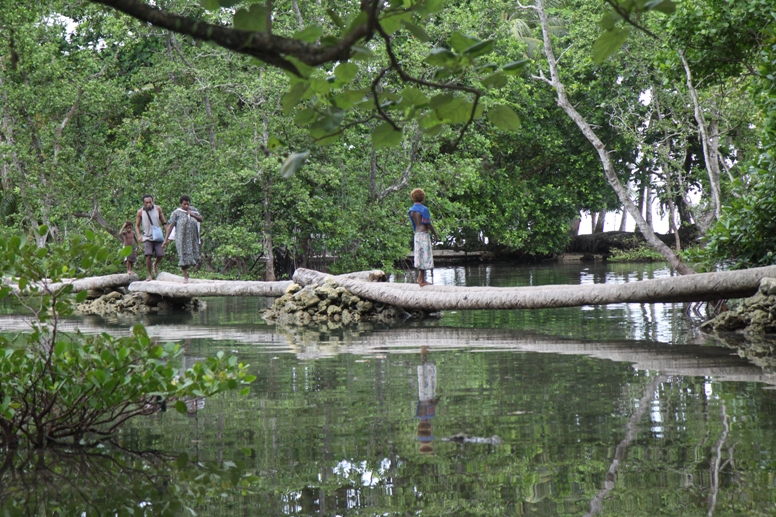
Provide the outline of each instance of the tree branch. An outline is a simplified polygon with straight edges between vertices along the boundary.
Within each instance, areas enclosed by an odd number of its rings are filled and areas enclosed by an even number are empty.
[[[352,46],[364,38],[369,39],[378,25],[376,19],[379,12],[379,4],[370,12],[366,22],[357,26],[335,44],[330,46],[309,43],[264,32],[246,31],[208,23],[200,20],[168,12],[147,4],[140,0],[91,0],[97,3],[113,8],[146,23],[200,40],[212,42],[233,51],[252,56],[280,69],[288,71],[298,76],[302,75],[296,66],[286,57],[293,57],[310,66],[318,66],[325,63],[348,60]]]

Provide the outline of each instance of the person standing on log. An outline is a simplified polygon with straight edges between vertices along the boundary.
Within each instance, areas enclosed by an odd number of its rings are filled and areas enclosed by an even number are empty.
[[[418,283],[421,288],[432,284],[426,280],[426,272],[434,268],[432,249],[431,233],[435,240],[439,240],[437,234],[431,222],[431,218],[429,210],[423,203],[425,199],[425,193],[421,188],[416,188],[411,193],[411,198],[415,204],[408,210],[408,215],[414,231],[414,266],[418,271]]]
[[[151,281],[153,277],[159,273],[159,264],[165,255],[164,249],[162,244],[164,240],[164,232],[162,228],[166,223],[162,208],[158,205],[154,205],[153,196],[147,194],[143,196],[143,206],[138,211],[136,216],[135,229],[138,242],[144,243],[144,252],[148,275],[146,281]],[[152,270],[152,257],[156,258],[155,259]]]
[[[163,244],[165,248],[169,243],[173,230],[175,234],[176,247],[179,259],[178,264],[183,273],[184,283],[188,283],[189,278],[188,269],[198,263],[200,259],[200,237],[199,224],[203,220],[197,209],[190,205],[190,196],[184,195],[180,197],[180,207],[173,211],[169,220],[166,237]]]

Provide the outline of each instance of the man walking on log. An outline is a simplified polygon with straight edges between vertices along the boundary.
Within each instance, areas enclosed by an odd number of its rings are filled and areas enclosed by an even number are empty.
[[[415,204],[409,209],[408,213],[414,232],[414,266],[418,271],[418,283],[420,287],[431,285],[426,279],[426,271],[432,270],[434,266],[433,260],[431,234],[433,234],[435,240],[439,240],[436,232],[432,224],[429,209],[423,203],[425,199],[425,193],[421,188],[416,188],[411,193],[411,198]]]
[[[164,231],[162,227],[167,224],[161,207],[153,204],[153,198],[150,194],[143,195],[143,206],[137,211],[135,226],[138,242],[142,242],[144,246],[144,252],[148,275],[147,281],[152,280],[159,272],[159,264],[165,255],[163,246],[164,236]],[[152,257],[156,258],[155,259],[152,270]]]

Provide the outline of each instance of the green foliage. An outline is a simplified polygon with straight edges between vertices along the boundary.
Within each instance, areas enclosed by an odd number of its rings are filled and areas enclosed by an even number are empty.
[[[653,11],[670,14],[676,10],[676,3],[672,0],[604,0],[610,8],[602,15],[599,25],[604,31],[598,37],[592,47],[592,59],[597,64],[601,64],[621,48],[627,40],[634,25],[644,31],[648,30],[638,25],[639,18],[645,13]]]
[[[754,87],[758,101],[765,116],[762,134],[762,150],[749,166],[748,173],[734,188],[737,195],[724,208],[719,221],[709,230],[707,244],[700,257],[708,264],[720,264],[733,269],[776,264],[776,35],[771,25],[761,56],[758,79]]]
[[[0,338],[0,446],[15,447],[21,444],[42,448],[49,444],[75,444],[112,435],[121,424],[133,417],[156,412],[169,401],[177,403],[187,397],[200,397],[237,389],[255,379],[247,373],[247,366],[220,352],[217,356],[198,363],[184,372],[178,372],[173,363],[181,352],[176,344],[161,345],[151,342],[142,325],[134,327],[132,337],[118,339],[106,334],[94,336],[66,335],[58,331],[58,318],[70,313],[72,299],[65,296],[72,291],[72,283],[62,281],[63,277],[82,277],[94,264],[108,259],[108,249],[96,242],[95,235],[89,231],[84,238],[74,236],[67,245],[41,247],[18,236],[0,240],[0,274],[13,277],[17,290],[6,284],[0,290],[0,295],[6,297],[13,294],[32,314],[31,332],[11,340]],[[85,292],[76,295],[76,300],[83,300]]]
[[[147,451],[132,451],[109,444],[101,444],[97,447],[50,448],[44,449],[6,450],[0,453],[0,508],[7,515],[69,515],[98,516],[107,514],[121,516],[138,515],[173,516],[196,513],[202,504],[223,505],[252,492],[260,479],[246,468],[245,461],[199,461],[183,453],[176,457]]]
[[[664,261],[665,259],[660,253],[650,246],[643,244],[635,248],[622,249],[616,248],[612,250],[610,256],[606,259],[611,262],[643,262]]]

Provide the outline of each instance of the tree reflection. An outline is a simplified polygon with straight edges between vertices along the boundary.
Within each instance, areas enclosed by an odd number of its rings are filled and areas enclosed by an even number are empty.
[[[157,516],[176,515],[183,510],[190,513],[214,500],[231,500],[246,493],[259,479],[246,472],[243,466],[232,462],[206,464],[190,462],[185,454],[177,457],[153,452],[139,452],[126,450],[114,445],[104,445],[93,448],[64,448],[9,450],[0,452],[0,513],[7,515],[150,515]]]

